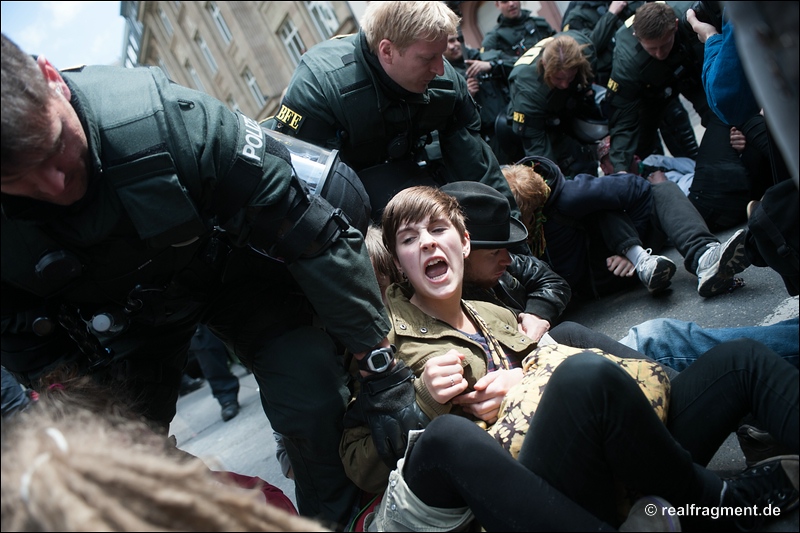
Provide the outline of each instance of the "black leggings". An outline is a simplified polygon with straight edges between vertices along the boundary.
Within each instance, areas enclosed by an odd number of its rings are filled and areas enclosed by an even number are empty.
[[[662,424],[634,381],[614,363],[593,354],[579,354],[566,360],[553,372],[516,462],[490,437],[468,420],[450,416],[439,417],[432,422],[412,450],[403,470],[410,489],[427,504],[439,507],[470,507],[483,527],[490,531],[548,528],[593,530],[617,525],[616,481],[637,492],[662,496],[673,504],[718,505],[722,483],[717,475],[703,467],[745,414],[752,413],[773,436],[796,453],[798,449],[798,370],[763,345],[749,339],[723,343],[704,354],[673,381],[668,423]],[[577,512],[575,502],[592,514]]]

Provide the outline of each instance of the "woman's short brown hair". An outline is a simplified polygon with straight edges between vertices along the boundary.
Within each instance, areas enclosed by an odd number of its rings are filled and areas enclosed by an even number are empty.
[[[455,227],[459,234],[465,234],[467,230],[463,211],[455,198],[433,187],[425,186],[416,186],[399,191],[389,202],[383,212],[382,217],[383,240],[392,256],[396,259],[396,235],[399,228],[404,224],[434,219],[442,217],[448,219]]]

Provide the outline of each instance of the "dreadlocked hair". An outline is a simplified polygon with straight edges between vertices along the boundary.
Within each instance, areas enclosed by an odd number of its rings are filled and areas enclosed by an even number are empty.
[[[34,404],[2,424],[2,498],[0,520],[3,531],[330,531],[317,522],[294,515],[266,503],[260,488],[245,489],[217,477],[203,461],[174,447],[166,437],[155,432],[142,420],[131,415],[113,400],[105,404],[101,401],[86,402],[86,395],[93,389],[99,398],[107,393],[88,377],[59,377],[59,387],[48,387]]]
[[[544,213],[544,207],[551,191],[545,180],[528,165],[516,164],[502,167],[502,171],[520,210],[522,220],[528,231],[528,244],[533,254],[537,257],[543,257],[546,247],[546,241],[544,231],[544,224],[547,219]]]

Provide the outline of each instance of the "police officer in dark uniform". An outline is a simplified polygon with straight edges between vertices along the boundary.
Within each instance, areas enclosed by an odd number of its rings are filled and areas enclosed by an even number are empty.
[[[668,144],[672,156],[696,159],[698,154],[697,142],[683,105],[678,106],[680,93],[690,101],[706,128],[712,114],[707,104],[701,80],[704,50],[685,18],[685,11],[691,6],[691,2],[646,3],[617,31],[611,76],[607,84],[606,101],[609,111],[609,130],[611,137],[610,158],[616,171],[629,171],[635,155],[643,159],[652,153],[662,153],[658,136],[659,123],[667,119],[675,131],[672,144]],[[679,122],[684,126],[673,126]]]
[[[495,134],[495,126],[498,120],[504,120],[507,115],[510,96],[506,76],[501,67],[490,62],[482,60],[480,52],[476,49],[468,47],[464,42],[463,36],[460,32],[456,35],[448,36],[448,45],[444,55],[457,72],[463,76],[467,81],[468,90],[479,106],[481,119],[481,132],[482,136],[492,149],[500,164],[512,164],[522,157],[521,149],[515,150],[516,143],[510,143],[502,142]]]
[[[480,181],[504,193],[519,214],[496,158],[481,136],[480,112],[468,91],[466,81],[443,58],[448,36],[457,33],[458,17],[443,2],[425,2],[376,2],[368,4],[358,33],[334,38],[316,45],[304,54],[289,84],[273,126],[278,131],[339,151],[343,160],[357,171],[369,195],[373,219],[379,220],[383,208],[396,191],[419,184],[438,186],[457,180]],[[399,20],[413,21],[401,27]]]
[[[526,156],[541,156],[556,162],[565,175],[572,176],[583,173],[598,175],[598,164],[595,144],[590,139],[581,137],[576,130],[576,120],[593,122],[603,129],[595,140],[602,138],[606,130],[600,109],[596,102],[592,83],[595,61],[595,45],[587,34],[578,30],[570,30],[539,42],[518,60],[509,79],[514,133],[521,137]]]
[[[645,3],[640,1],[636,2],[618,2],[624,5],[623,9],[616,14],[610,7],[617,2],[588,0],[590,1],[570,1],[562,20],[562,31],[579,30],[592,34],[596,31],[605,31],[610,27],[614,33],[620,28],[625,20],[632,16],[636,9]],[[598,36],[592,36],[592,42],[606,42],[605,46],[596,48],[596,67],[594,83],[602,86],[606,86],[611,70],[615,40],[613,35],[608,39]],[[603,18],[612,20],[613,24],[608,26],[599,23]]]
[[[730,143],[730,125],[726,124],[713,112],[708,103],[702,81],[704,46],[698,39],[686,18],[686,11],[692,6],[690,2],[645,3],[618,33],[611,77],[606,95],[611,110],[609,124],[611,139],[609,156],[616,172],[630,167],[634,154],[643,159],[652,153],[658,153],[657,124],[669,118],[678,105],[680,93],[692,103],[705,129],[700,146],[692,150],[697,145],[692,127],[673,129],[674,139],[683,139],[684,152],[667,143],[673,156],[695,158],[696,170],[688,197],[714,232],[743,222],[746,205],[764,186],[749,174],[742,159]]]
[[[604,17],[614,17],[615,22],[614,31],[618,30],[622,25],[644,2],[621,2],[627,5],[618,15],[614,16],[612,6],[617,2],[597,1],[571,1],[563,17],[563,30],[578,29],[592,33],[596,32],[598,22]],[[690,118],[680,99],[675,99],[670,102],[659,126],[659,130],[664,143],[669,149],[671,153],[686,153],[688,157],[695,158],[697,154],[696,142],[692,142],[693,132]],[[610,76],[613,59],[613,51],[617,40],[612,36],[604,47],[596,49],[597,60],[595,84],[606,87]],[[659,145],[657,149],[658,154],[664,152]],[[598,42],[597,36],[593,36],[593,41]]]
[[[206,324],[256,376],[265,412],[275,430],[283,434],[295,474],[299,512],[338,524],[346,523],[359,495],[356,488],[346,477],[337,451],[349,389],[335,340],[363,360],[385,344],[389,325],[361,232],[350,224],[366,224],[356,208],[349,217],[317,194],[312,196],[297,175],[293,155],[251,120],[205,94],[172,84],[158,68],[85,67],[61,73],[41,55],[35,60],[2,35],[2,364],[24,384],[36,388],[39,378],[56,366],[69,365],[117,388],[127,388],[138,411],[165,433],[175,414],[179,388],[190,342],[199,322]],[[353,171],[336,162],[330,176],[345,176]]]
[[[543,17],[533,16],[530,10],[521,9],[519,1],[494,1],[495,5],[500,12],[497,18],[497,24],[483,38],[481,52],[483,58],[502,68],[508,78],[515,62],[528,50],[541,40],[553,35],[557,32]]]

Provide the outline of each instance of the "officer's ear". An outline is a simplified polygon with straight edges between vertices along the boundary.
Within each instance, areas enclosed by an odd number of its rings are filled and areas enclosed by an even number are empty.
[[[388,39],[382,39],[378,45],[377,50],[377,54],[382,63],[392,64],[393,59],[394,55],[398,53],[397,47]]]
[[[44,55],[39,55],[36,60],[38,66],[48,83],[54,90],[56,92],[63,95],[68,102],[71,98],[71,93],[69,88],[56,68],[48,61]]]

